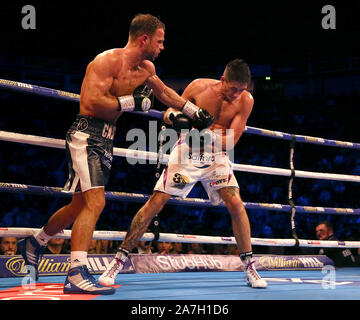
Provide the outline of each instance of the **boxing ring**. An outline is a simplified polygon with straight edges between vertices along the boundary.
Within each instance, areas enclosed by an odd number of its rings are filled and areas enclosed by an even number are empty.
[[[319,264],[312,269],[306,270],[286,268],[259,270],[259,274],[268,282],[268,288],[264,290],[256,290],[248,287],[244,281],[243,272],[239,269],[228,272],[192,272],[191,268],[183,272],[131,272],[119,275],[115,284],[119,288],[114,296],[105,296],[67,295],[62,294],[62,287],[65,276],[42,276],[37,284],[30,289],[23,285],[21,277],[0,278],[0,300],[13,299],[27,300],[36,299],[62,299],[66,300],[87,299],[106,300],[110,299],[121,300],[278,300],[356,300],[360,298],[360,268],[335,269],[318,260]],[[325,146],[360,150],[360,144],[356,143],[291,134],[246,126],[245,133],[275,139],[290,141],[290,156],[289,169],[250,165],[233,163],[233,170],[253,173],[288,177],[288,204],[244,202],[245,208],[251,210],[281,211],[289,214],[292,239],[251,238],[252,245],[277,247],[314,248],[360,248],[360,241],[325,241],[301,239],[297,235],[295,217],[297,213],[309,214],[360,215],[360,209],[327,207],[303,206],[296,205],[292,195],[293,182],[295,178],[307,178],[359,183],[360,176],[343,174],[302,171],[294,168],[293,160],[296,143],[307,143]],[[218,244],[236,244],[234,237],[163,233],[145,233],[140,241],[159,241],[189,243]],[[7,80],[0,79],[0,89],[33,94],[63,100],[79,102],[79,95],[59,90]],[[71,193],[63,192],[61,187],[29,185],[7,182],[0,182],[0,192],[60,197],[72,197]],[[12,143],[18,143],[65,150],[65,140],[24,134],[12,132],[0,131],[0,140]],[[114,147],[114,156],[156,162],[166,165],[169,155],[146,151],[118,148]],[[128,202],[145,203],[151,195],[112,191],[106,191],[106,200]],[[210,200],[197,198],[182,199],[171,197],[167,205],[195,207],[212,207]],[[19,238],[34,234],[38,229],[30,228],[0,227],[0,237],[15,237]],[[97,231],[93,235],[93,239],[114,240],[124,240],[126,231]],[[146,113],[132,113],[161,120],[163,113],[157,110],[151,110]],[[69,239],[71,235],[71,230],[65,230],[54,237]]]

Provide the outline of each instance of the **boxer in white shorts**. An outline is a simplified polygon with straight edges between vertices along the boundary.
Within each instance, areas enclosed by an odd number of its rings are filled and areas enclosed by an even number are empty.
[[[201,182],[208,195],[210,200],[213,205],[218,205],[224,202],[217,191],[225,187],[232,187],[239,188],[237,181],[233,173],[232,164],[225,151],[219,150],[212,152],[207,152],[206,148],[193,148],[186,143],[186,134],[181,134],[178,141],[172,150],[170,155],[168,164],[156,184],[154,190],[160,192],[179,197],[186,198],[196,183]],[[221,135],[215,135],[213,132],[214,145]]]
[[[243,132],[253,107],[254,100],[248,89],[251,79],[249,67],[243,60],[237,59],[228,63],[220,80],[208,79],[199,79],[192,81],[184,91],[182,97],[194,103],[209,112],[215,119],[208,129],[203,130],[191,139],[187,139],[194,129],[186,134],[183,129],[199,128],[195,122],[189,119],[178,110],[170,108],[164,113],[164,121],[173,126],[175,130],[183,132],[170,155],[168,164],[158,181],[150,198],[134,217],[126,236],[113,260],[99,279],[101,285],[113,285],[116,277],[128,258],[128,253],[135,247],[152,220],[162,209],[171,196],[177,196],[186,197],[196,182],[201,181],[208,194],[211,201],[214,205],[224,202],[231,215],[232,225],[234,234],[240,254],[240,260],[244,267],[246,281],[253,288],[266,288],[268,283],[259,276],[255,268],[252,253],[250,226],[246,211],[240,196],[239,188],[233,173],[229,159],[225,153],[235,146]]]

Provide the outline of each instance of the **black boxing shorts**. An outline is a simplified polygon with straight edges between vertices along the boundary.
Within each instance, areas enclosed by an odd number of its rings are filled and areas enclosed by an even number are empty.
[[[94,188],[105,187],[108,181],[113,159],[113,140],[115,135],[116,127],[115,123],[79,114],[67,133],[66,138],[66,154],[68,162],[69,173],[69,177],[64,187],[63,191],[68,192],[84,192]]]

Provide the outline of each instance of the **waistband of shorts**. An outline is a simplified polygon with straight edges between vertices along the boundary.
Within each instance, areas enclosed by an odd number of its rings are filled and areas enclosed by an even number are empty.
[[[93,134],[97,136],[104,137],[102,138],[113,140],[115,134],[116,128],[116,123],[110,121],[97,118],[85,115],[78,114],[71,128],[83,132]]]
[[[210,152],[202,148],[198,149],[191,148],[186,142],[184,138],[180,136],[176,143],[174,145],[172,149],[173,150],[176,148],[183,148],[183,152],[186,153],[188,152],[190,154],[202,156],[206,155],[210,155],[215,157],[218,156],[227,156],[227,152],[223,150],[214,151]]]

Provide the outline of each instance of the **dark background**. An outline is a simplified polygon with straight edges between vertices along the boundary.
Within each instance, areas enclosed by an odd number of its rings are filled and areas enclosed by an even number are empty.
[[[166,67],[166,75],[178,77],[193,77],[197,70],[212,73],[214,66],[221,65],[233,58],[241,56],[250,63],[279,63],[354,56],[358,54],[356,35],[359,31],[359,4],[354,1],[331,2],[321,1],[272,1],[268,3],[243,1],[239,2],[219,4],[210,4],[206,2],[163,2],[151,1],[144,3],[135,2],[127,4],[120,1],[105,1],[94,3],[79,1],[28,2],[20,1],[2,1],[1,14],[1,22],[2,54],[12,54],[32,55],[65,59],[72,63],[85,64],[101,51],[115,47],[121,47],[126,44],[130,20],[136,13],[150,13],[159,17],[166,25],[166,50],[158,60],[156,64]],[[23,30],[21,26],[21,7],[31,3],[36,9],[36,30]],[[320,26],[323,15],[320,10],[328,3],[336,7],[336,30],[325,30]]]
[[[171,81],[180,93],[184,89],[180,83],[203,77],[219,78],[227,62],[235,58],[243,58],[249,63],[255,87],[255,106],[247,125],[273,130],[359,143],[358,123],[360,71],[360,56],[358,46],[360,4],[354,1],[284,1],[221,2],[163,2],[151,1],[147,3],[116,1],[87,2],[79,1],[2,1],[0,9],[0,78],[41,85],[47,87],[78,93],[87,64],[99,53],[106,49],[126,46],[130,21],[136,13],[150,13],[159,17],[166,24],[165,49],[155,63],[157,72],[164,81]],[[0,90],[1,108],[0,129],[63,139],[78,110],[78,106],[73,103],[9,92]],[[0,142],[0,181],[45,186],[63,186],[68,175],[63,151],[4,142]],[[160,217],[161,231],[213,235],[233,235],[227,210],[221,208],[199,209],[167,205]],[[6,226],[24,226],[41,227],[52,213],[67,203],[68,199],[39,196],[30,196],[1,193],[0,224]],[[359,208],[359,184],[310,179],[297,179],[294,185],[295,204],[300,205]],[[295,168],[302,170],[360,175],[359,151],[346,149],[296,144]],[[289,146],[287,142],[244,134],[236,148],[234,162],[285,168],[289,168]],[[249,202],[287,203],[288,178],[236,172],[243,200]],[[151,194],[154,183],[154,165],[128,165],[124,159],[115,158],[108,190],[135,192]],[[337,236],[342,239],[359,239],[358,225],[360,221],[357,216],[335,216],[298,213],[296,217],[299,236],[303,238],[314,238],[314,226],[318,220],[328,219],[334,222]],[[290,237],[289,215],[284,213],[269,211],[249,210],[253,237]],[[125,230],[141,204],[108,202],[96,228]],[[148,128],[147,119],[127,114],[119,120],[115,146],[126,147],[125,132],[134,127]],[[336,10],[336,30],[325,30],[321,28],[322,6],[332,4]],[[29,3],[36,8],[36,30],[23,30],[21,8]],[[201,187],[196,187],[190,196],[206,197]],[[156,109],[163,110],[164,106],[157,104]],[[270,81],[265,81],[265,76],[272,76]]]

